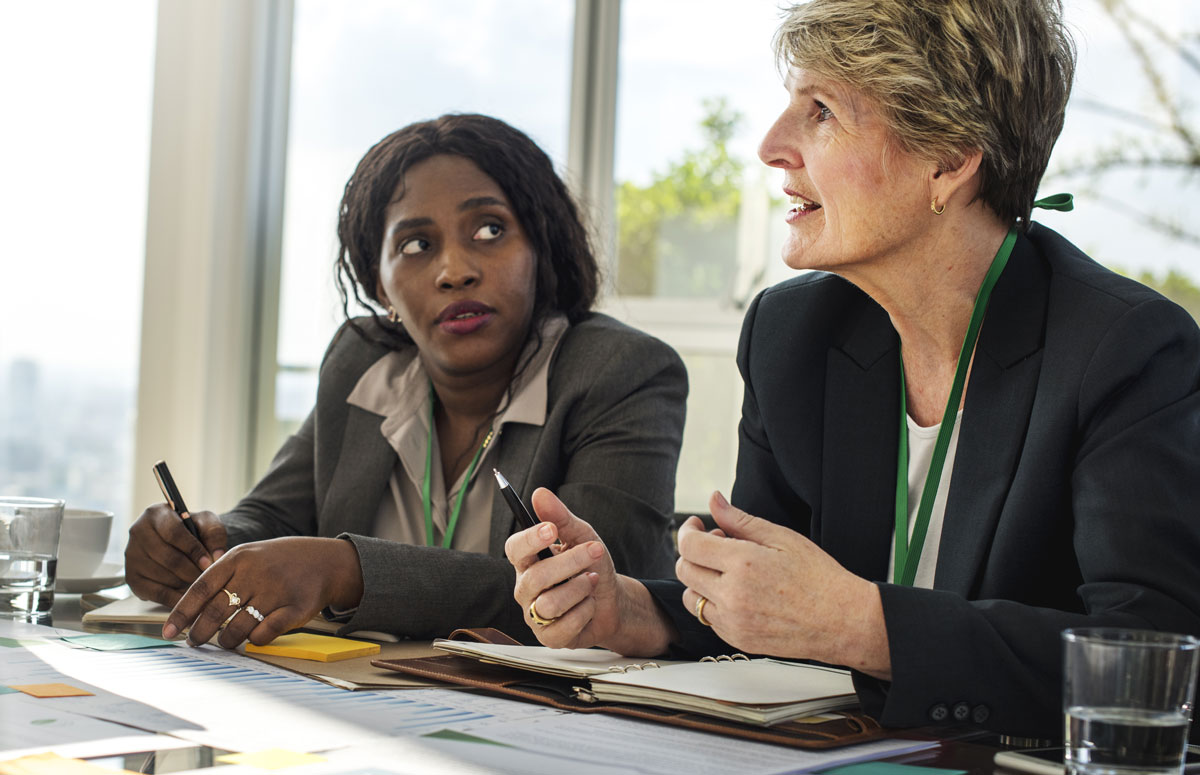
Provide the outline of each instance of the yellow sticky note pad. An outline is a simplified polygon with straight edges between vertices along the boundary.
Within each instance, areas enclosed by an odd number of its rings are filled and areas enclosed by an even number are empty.
[[[82,760],[65,758],[55,753],[43,753],[0,762],[0,775],[114,775],[114,773],[124,773],[128,775],[136,775],[127,770],[120,770],[104,767]]]
[[[380,644],[372,643],[325,635],[305,633],[292,633],[278,637],[270,643],[260,647],[248,642],[245,648],[247,652],[325,662],[330,662],[380,653]]]
[[[45,684],[10,685],[11,688],[37,698],[67,697],[80,696],[94,696],[91,692],[63,683],[44,683]]]
[[[223,763],[246,765],[263,769],[280,769],[327,761],[323,757],[312,754],[301,753],[275,748],[254,752],[227,754],[216,757],[216,761]]]

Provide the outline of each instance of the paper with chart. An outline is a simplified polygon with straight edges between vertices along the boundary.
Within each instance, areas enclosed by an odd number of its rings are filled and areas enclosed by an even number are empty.
[[[732,772],[748,775],[773,775],[777,773],[806,772],[869,759],[935,747],[934,741],[884,740],[827,750],[804,750],[708,734],[676,727],[645,723],[603,714],[563,714],[530,720],[523,723],[494,723],[475,732],[489,740],[519,747],[545,750],[547,741],[553,741],[554,749],[566,758],[626,767],[655,775],[721,775]]]
[[[330,759],[324,775],[348,774],[347,762],[380,764],[401,759],[380,758],[380,751],[405,752],[403,771],[441,772],[450,769],[465,772],[556,772],[555,763],[585,773],[664,775],[685,770],[694,775],[734,771],[762,775],[826,766],[912,748],[909,741],[885,741],[824,751],[804,751],[595,714],[572,714],[537,705],[444,688],[381,692],[347,692],[221,649],[180,647],[104,652],[72,647],[49,636],[73,634],[42,627],[9,638],[11,645],[0,648],[0,683],[61,682],[88,689],[94,696],[36,699],[17,693],[0,695],[0,703],[16,702],[61,726],[56,730],[97,751],[107,740],[123,741],[127,751],[160,747],[159,743],[137,743],[153,731],[226,750],[249,751],[277,748],[304,753],[319,752]],[[0,638],[12,635],[0,622]],[[3,728],[20,731],[6,721]]]
[[[0,653],[0,684],[64,682],[93,692],[93,696],[38,700],[46,709],[104,720],[140,730],[167,733],[186,740],[228,750],[257,750],[270,746],[305,752],[336,748],[398,735],[415,736],[433,730],[462,728],[492,719],[499,711],[507,718],[556,713],[551,709],[442,689],[414,692],[349,692],[210,646],[193,649],[183,647],[117,652],[103,652],[71,647],[58,641],[25,639]]]

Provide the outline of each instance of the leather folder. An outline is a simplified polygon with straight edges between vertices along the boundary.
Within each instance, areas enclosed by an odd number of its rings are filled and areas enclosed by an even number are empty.
[[[424,678],[480,689],[503,696],[517,698],[571,711],[587,713],[607,713],[751,740],[801,748],[830,748],[873,740],[884,736],[885,732],[875,720],[859,711],[840,711],[824,715],[833,717],[819,722],[790,721],[768,726],[761,726],[739,723],[688,712],[612,702],[588,701],[585,681],[542,674],[528,670],[483,662],[466,657],[448,654],[443,656],[403,659],[372,659],[374,666]],[[517,641],[493,628],[456,629],[449,639],[513,645],[522,645]]]

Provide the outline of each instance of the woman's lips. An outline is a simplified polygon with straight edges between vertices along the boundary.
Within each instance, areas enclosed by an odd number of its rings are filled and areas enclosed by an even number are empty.
[[[792,192],[786,192],[789,196],[789,200],[792,206],[787,212],[785,218],[786,222],[790,224],[794,223],[822,208],[821,205],[813,201]]]
[[[477,330],[490,321],[493,316],[491,313],[483,313],[469,317],[448,319],[438,325],[442,330],[452,334],[461,335],[469,334]]]
[[[465,301],[452,304],[446,307],[438,316],[435,323],[440,329],[448,333],[459,335],[464,335],[472,333],[488,323],[494,316],[495,310],[482,303],[473,301]]]

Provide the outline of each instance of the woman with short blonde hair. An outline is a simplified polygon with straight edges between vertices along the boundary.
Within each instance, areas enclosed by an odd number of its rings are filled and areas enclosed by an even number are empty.
[[[535,493],[533,505],[554,530],[519,532],[505,548],[518,573],[515,595],[544,645],[605,646],[630,655],[723,653],[728,649],[849,666],[863,707],[888,727],[967,722],[1011,735],[1061,736],[1061,629],[1077,626],[1121,626],[1200,634],[1200,332],[1186,312],[1149,289],[1100,267],[1059,235],[1028,218],[1034,205],[1069,208],[1069,197],[1033,200],[1062,122],[1073,73],[1073,52],[1058,2],[1045,0],[814,0],[791,9],[776,38],[789,102],[760,145],[760,159],[783,172],[783,191],[790,200],[783,260],[792,268],[814,270],[761,292],[747,311],[737,358],[746,385],[732,505],[718,492],[709,500],[716,531],[691,518],[678,532],[677,580],[639,581],[616,573],[595,533],[546,491]],[[566,547],[544,561],[535,555],[558,537]]]

